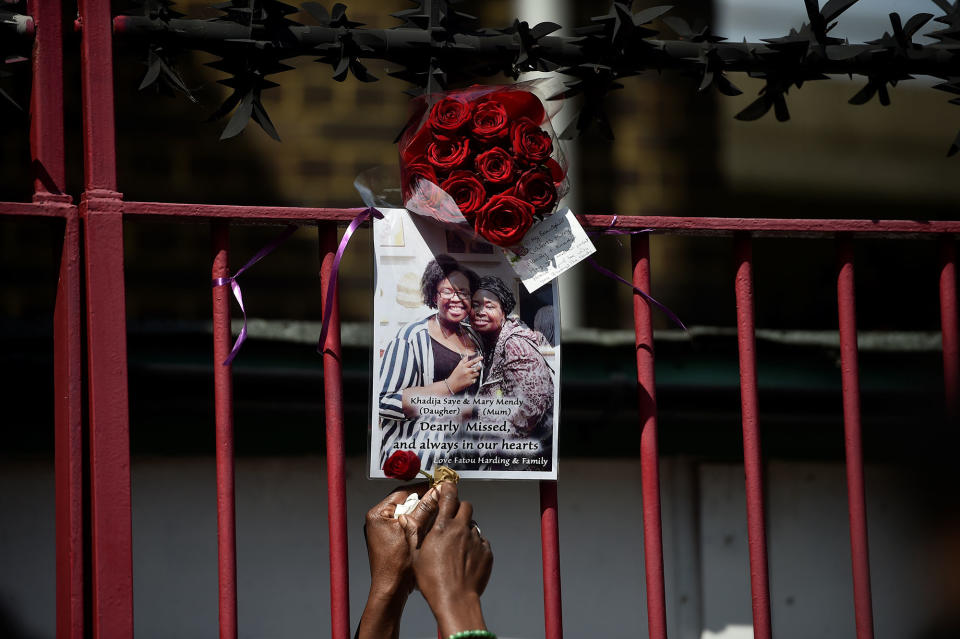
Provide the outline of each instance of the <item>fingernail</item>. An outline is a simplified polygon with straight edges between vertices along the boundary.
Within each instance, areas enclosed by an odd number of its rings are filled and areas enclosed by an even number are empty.
[[[407,518],[406,515],[402,514],[398,516],[398,520],[400,524],[402,527],[406,527]]]

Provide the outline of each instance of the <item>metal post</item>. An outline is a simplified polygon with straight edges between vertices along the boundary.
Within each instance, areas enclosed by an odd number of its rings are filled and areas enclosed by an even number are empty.
[[[89,382],[93,629],[95,639],[129,639],[133,634],[132,554],[131,505],[125,304],[123,258],[122,202],[116,189],[112,49],[112,24],[109,0],[80,0],[79,15],[83,31],[81,44],[85,187],[79,208],[84,228],[86,278]]]
[[[213,286],[213,357],[215,392],[218,548],[219,620],[220,639],[237,639],[237,594],[234,442],[232,392],[232,368],[223,364],[231,351],[230,334],[230,285]],[[229,277],[229,223],[221,221],[212,223],[213,279]]]
[[[636,354],[638,381],[638,403],[641,426],[641,473],[643,508],[644,553],[647,597],[648,629],[650,639],[663,639],[667,638],[660,492],[656,413],[653,337],[651,310],[647,302],[635,294],[633,299],[636,343]],[[645,235],[634,235],[631,239],[633,270],[633,285],[645,291],[650,291],[650,265],[649,238]]]
[[[856,327],[853,246],[849,237],[839,237],[838,303],[844,421],[848,498],[857,639],[873,639],[873,625],[863,463],[862,453],[857,335]]]
[[[76,208],[71,206],[66,216],[54,317],[55,463],[56,505],[56,565],[57,603],[56,634],[58,639],[82,639],[84,631],[84,592],[83,573],[84,551],[83,502],[82,358],[81,315],[82,309],[79,218]]]
[[[752,265],[752,241],[749,234],[738,233],[735,240],[736,246],[737,272],[735,280],[740,376],[748,532],[754,636],[758,639],[771,639],[771,620],[764,505],[764,489],[761,441],[758,414],[758,405]]]
[[[940,239],[940,271],[939,284],[945,396],[947,417],[954,425],[960,415],[960,343],[960,338],[958,338],[958,312],[955,237],[947,234]]]
[[[63,69],[61,4],[52,0],[29,0],[28,12],[43,28],[34,32],[30,130],[30,143],[34,183],[33,203],[61,210],[65,223],[54,314],[54,371],[56,530],[56,635],[59,639],[82,639],[84,628],[83,554],[84,550],[83,508],[82,355],[81,317],[82,307],[79,216],[68,195],[64,194],[65,166],[63,107]]]
[[[561,576],[559,556],[559,531],[557,485],[557,481],[540,481],[541,538],[542,546],[542,561],[544,594],[545,639],[563,639],[562,622]]]
[[[329,313],[329,327],[323,347],[324,395],[326,435],[330,580],[332,639],[349,639],[349,604],[346,508],[345,459],[343,421],[340,328],[338,295],[334,294],[331,307],[321,309],[325,316]],[[332,267],[337,247],[337,237],[336,226],[331,222],[318,228],[321,260],[321,299],[326,300],[328,288],[338,286],[336,280],[332,278]]]

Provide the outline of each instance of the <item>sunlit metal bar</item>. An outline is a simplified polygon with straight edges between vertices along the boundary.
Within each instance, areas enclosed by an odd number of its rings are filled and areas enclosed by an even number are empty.
[[[346,503],[344,431],[342,397],[342,367],[338,294],[334,293],[330,308],[321,308],[325,317],[329,314],[329,328],[323,346],[323,365],[328,495],[328,511],[332,639],[350,639]],[[329,287],[338,287],[337,281],[331,277],[333,263],[337,247],[337,233],[335,224],[329,223],[318,228],[321,260],[321,297],[325,305]]]
[[[82,338],[81,318],[82,308],[79,216],[74,206],[66,217],[54,314],[55,474],[56,494],[56,574],[57,591],[56,634],[58,639],[82,639],[84,631],[84,595],[83,566],[84,562],[83,489]]]
[[[132,548],[129,431],[122,214],[122,202],[116,188],[111,16],[109,0],[81,0],[78,13],[82,22],[81,61],[84,144],[85,189],[79,208],[84,225],[88,343],[92,556],[92,624],[94,639],[128,639],[133,633]]]
[[[237,590],[234,439],[232,377],[232,368],[224,364],[231,351],[230,284],[213,287],[213,359],[215,388],[217,500],[218,545],[219,623],[219,639],[237,639]],[[212,250],[213,254],[212,279],[228,278],[229,274],[229,223],[221,221],[212,223]]]
[[[940,238],[940,278],[939,276],[941,322],[946,413],[950,421],[955,423],[960,415],[958,411],[960,400],[960,338],[958,338],[958,312],[955,238],[950,235]]]
[[[771,639],[771,620],[765,520],[763,463],[758,411],[758,404],[752,264],[752,240],[749,234],[737,233],[735,240],[737,268],[735,282],[742,418],[748,532],[754,636],[758,639]]]
[[[633,300],[633,310],[635,326],[638,385],[638,410],[642,430],[640,451],[643,510],[644,554],[649,639],[666,639],[666,614],[658,452],[657,435],[652,314],[647,302],[635,293]],[[644,291],[650,292],[649,237],[645,234],[631,236],[633,271],[633,285]]]
[[[557,481],[540,481],[540,505],[544,607],[545,627],[545,639],[562,639],[563,633],[562,624],[561,576],[559,553],[559,535]]]
[[[64,231],[54,312],[54,356],[56,579],[56,635],[58,639],[82,639],[84,631],[84,571],[82,383],[82,307],[79,216],[68,195],[64,194],[65,179],[64,99],[61,3],[54,0],[29,0],[28,11],[35,21],[43,24],[43,29],[35,34],[33,45],[30,133],[30,145],[33,170],[33,201],[41,208],[60,213],[64,216]]]
[[[836,233],[845,232],[874,237],[890,236],[901,239],[905,236],[929,237],[947,233],[960,233],[960,221],[871,220],[867,219],[805,219],[686,217],[662,215],[628,216],[598,215],[577,215],[578,219],[587,230],[653,228],[678,234],[709,235],[727,235],[740,231],[750,231],[754,237],[800,235],[806,237],[833,237]],[[271,207],[124,201],[124,214],[181,220],[185,218],[203,221],[214,219],[248,220],[263,223],[270,222],[285,223],[334,221],[346,224],[355,218],[362,208],[346,208]]]
[[[842,236],[838,238],[839,250],[839,262],[837,286],[844,422],[848,500],[856,625],[857,639],[873,639],[873,624],[865,496],[860,409],[860,398],[856,324],[853,243],[849,237]]]

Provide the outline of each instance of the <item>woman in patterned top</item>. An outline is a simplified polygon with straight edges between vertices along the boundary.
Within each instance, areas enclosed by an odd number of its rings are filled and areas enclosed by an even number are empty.
[[[477,390],[482,369],[482,352],[478,338],[464,321],[469,318],[471,298],[479,279],[477,275],[448,255],[440,254],[427,264],[421,280],[421,291],[424,305],[437,311],[424,319],[401,328],[397,335],[388,345],[381,361],[379,402],[380,424],[382,431],[380,467],[394,450],[394,445],[401,442],[408,447],[412,445],[421,457],[421,466],[425,471],[432,468],[438,450],[425,441],[437,442],[444,439],[442,432],[417,428],[418,421],[429,420],[429,416],[421,419],[418,399],[459,395],[473,397]]]
[[[515,298],[500,278],[488,276],[481,278],[472,300],[471,321],[474,330],[481,336],[485,355],[485,373],[477,397],[499,397],[520,400],[506,419],[511,430],[510,437],[541,439],[542,445],[537,454],[548,454],[553,422],[554,384],[551,370],[539,349],[546,341],[542,334],[532,330],[518,319],[507,317],[515,306]]]

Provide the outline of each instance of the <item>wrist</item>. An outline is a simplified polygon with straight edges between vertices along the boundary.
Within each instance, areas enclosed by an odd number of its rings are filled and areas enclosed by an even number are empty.
[[[448,637],[456,633],[471,630],[485,630],[486,626],[483,618],[479,594],[473,593],[468,595],[449,597],[435,606],[433,601],[429,602],[436,618],[441,636]]]
[[[399,604],[402,608],[413,588],[404,580],[398,580],[394,579],[386,580],[373,579],[371,584],[368,596],[368,601],[375,602],[382,605],[394,605]]]

